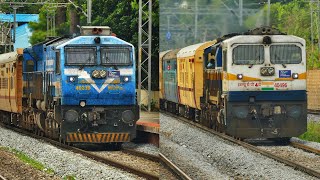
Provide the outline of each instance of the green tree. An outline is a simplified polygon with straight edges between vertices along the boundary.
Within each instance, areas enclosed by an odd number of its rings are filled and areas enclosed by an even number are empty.
[[[317,46],[314,42],[311,42],[311,22],[310,7],[310,3],[306,3],[305,1],[301,0],[294,0],[287,3],[278,3],[272,4],[271,9],[271,26],[277,28],[283,32],[285,32],[288,34],[295,35],[304,38],[306,41],[307,47],[306,52],[307,50],[307,60],[309,69],[318,68],[320,67],[319,56],[319,50]],[[265,22],[262,18],[261,14],[266,14],[267,6],[265,6],[261,11],[261,12],[253,16],[249,17],[246,21],[246,26],[249,27],[255,26],[258,24],[262,24]],[[313,23],[317,25],[319,20],[316,16],[316,14],[313,14]],[[316,36],[317,32],[315,26],[313,32]],[[312,51],[312,44],[314,48]],[[314,37],[317,39],[320,37]]]

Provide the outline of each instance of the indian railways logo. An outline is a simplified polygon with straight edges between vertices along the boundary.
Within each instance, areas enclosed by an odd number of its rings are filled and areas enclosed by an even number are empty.
[[[291,76],[291,70],[279,70],[279,78],[290,78]]]

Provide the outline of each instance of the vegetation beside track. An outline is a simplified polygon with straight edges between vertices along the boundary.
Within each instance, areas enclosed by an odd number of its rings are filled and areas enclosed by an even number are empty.
[[[31,158],[24,153],[15,149],[10,148],[6,147],[0,147],[0,150],[2,150],[13,153],[18,159],[22,161],[36,169],[47,173],[50,174],[54,174],[54,171],[51,169],[46,167],[41,163]]]
[[[303,134],[300,136],[298,137],[304,140],[318,142],[320,142],[320,122],[318,121],[310,121],[309,123],[308,121],[307,132]]]

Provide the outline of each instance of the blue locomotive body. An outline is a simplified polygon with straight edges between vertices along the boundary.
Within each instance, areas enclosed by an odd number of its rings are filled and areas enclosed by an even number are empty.
[[[30,110],[34,115],[34,119],[37,128],[53,138],[58,138],[63,141],[74,143],[78,142],[91,143],[117,143],[126,142],[135,138],[136,132],[136,122],[139,118],[139,108],[136,102],[135,73],[135,65],[134,46],[116,37],[111,36],[110,29],[106,27],[83,27],[83,35],[71,39],[63,38],[55,38],[26,49],[24,50],[23,73],[24,88],[23,93],[26,117],[30,117]]]

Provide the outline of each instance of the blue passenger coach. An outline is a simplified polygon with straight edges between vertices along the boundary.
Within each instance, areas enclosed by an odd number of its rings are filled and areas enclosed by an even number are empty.
[[[62,141],[72,143],[111,143],[120,144],[132,140],[136,135],[136,122],[139,118],[139,108],[136,102],[135,74],[136,70],[135,58],[133,45],[112,35],[109,27],[97,27],[87,26],[81,28],[81,36],[76,37],[71,39],[67,38],[54,38],[39,44],[33,46],[24,50],[23,73],[23,81],[24,85],[23,94],[23,102],[24,106],[23,117],[25,122],[25,126],[31,129],[36,129],[54,138],[58,138]]]

